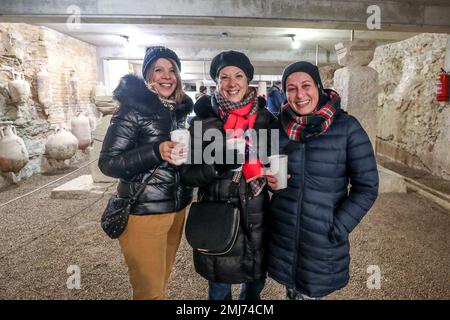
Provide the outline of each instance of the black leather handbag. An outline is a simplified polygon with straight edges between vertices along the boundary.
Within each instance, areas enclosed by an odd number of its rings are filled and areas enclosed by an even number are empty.
[[[191,205],[186,223],[185,231],[185,235],[188,242],[193,249],[204,254],[213,255],[223,255],[229,252],[233,247],[236,242],[239,233],[241,216],[239,206],[233,203],[232,197],[238,195],[239,189],[239,182],[243,171],[239,171],[234,173],[230,189],[228,201],[218,202],[219,201],[209,202],[196,202]]]
[[[131,208],[145,188],[148,182],[152,177],[158,168],[157,166],[153,171],[141,184],[134,194],[129,198],[123,198],[116,195],[110,198],[106,207],[101,217],[101,226],[104,231],[110,238],[115,239],[119,237],[123,232],[126,228]]]

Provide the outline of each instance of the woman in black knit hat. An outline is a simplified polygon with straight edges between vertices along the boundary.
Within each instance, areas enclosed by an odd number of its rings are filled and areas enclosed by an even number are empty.
[[[134,194],[144,180],[150,178],[144,190],[132,207],[127,226],[119,238],[119,243],[127,264],[134,299],[164,299],[167,280],[170,275],[182,234],[185,216],[185,207],[190,203],[193,190],[180,184],[179,165],[173,151],[184,151],[176,143],[170,141],[170,131],[184,127],[186,117],[192,110],[193,104],[190,98],[183,92],[180,74],[181,63],[174,51],[161,46],[147,48],[142,69],[143,79],[131,74],[123,77],[113,94],[120,106],[113,116],[104,140],[98,166],[105,175],[121,179],[117,189],[119,197],[128,198]]]
[[[199,187],[198,198],[200,202],[222,202],[231,199],[240,209],[240,230],[235,244],[229,252],[221,255],[213,255],[194,249],[194,260],[195,270],[203,277],[209,281],[209,300],[232,300],[231,284],[243,284],[239,298],[243,300],[258,300],[265,283],[266,271],[266,233],[269,196],[266,187],[266,181],[260,159],[268,154],[253,148],[251,139],[247,139],[245,144],[246,156],[241,162],[236,158],[231,162],[215,153],[212,166],[203,159],[201,163],[194,163],[182,167],[182,182],[193,187]],[[221,134],[221,142],[229,138],[235,138],[251,129],[258,133],[263,129],[267,129],[275,119],[267,109],[259,105],[256,89],[249,87],[254,70],[247,56],[242,53],[234,51],[225,51],[213,58],[209,74],[217,84],[217,89],[212,97],[204,96],[198,100],[194,106],[196,115],[190,128],[195,154],[195,146],[201,146],[200,154],[211,147],[212,142],[203,140],[204,133],[211,129]],[[239,182],[238,192],[233,194],[230,187],[233,177]],[[196,127],[201,127],[202,132],[195,132]],[[253,161],[249,161],[250,154],[254,156]]]
[[[288,155],[288,165],[290,177],[287,188],[275,192],[271,200],[271,220],[269,254],[269,276],[286,286],[288,299],[301,299],[320,298],[344,287],[349,281],[349,245],[348,236],[371,207],[377,197],[378,189],[378,174],[373,149],[367,134],[356,119],[340,109],[340,96],[332,89],[324,89],[316,66],[308,62],[302,61],[290,65],[283,71],[282,84],[288,103],[282,107],[277,126],[280,130],[280,152]],[[278,182],[274,176],[268,176],[268,184],[276,191]]]

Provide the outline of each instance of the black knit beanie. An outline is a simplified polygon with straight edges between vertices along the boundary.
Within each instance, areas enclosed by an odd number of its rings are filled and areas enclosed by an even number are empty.
[[[317,85],[318,86],[319,96],[318,107],[322,106],[330,100],[328,95],[324,89],[321,79],[320,75],[319,70],[316,66],[306,61],[299,61],[287,66],[283,72],[282,79],[282,88],[287,98],[286,87],[286,81],[289,75],[296,72],[304,72],[310,75]]]
[[[242,69],[250,82],[253,78],[254,72],[254,68],[249,59],[245,54],[235,51],[231,50],[229,51],[225,51],[220,53],[214,57],[211,63],[210,70],[210,75],[213,80],[216,81],[219,73],[222,68],[229,66],[234,66]]]
[[[317,66],[306,61],[300,61],[291,64],[284,69],[282,76],[282,89],[285,94],[286,92],[286,81],[289,75],[296,72],[304,72],[310,75],[317,85],[318,85],[320,94],[324,89],[322,83],[320,76],[319,70],[318,70]]]
[[[160,58],[168,58],[174,60],[177,65],[179,70],[181,71],[181,63],[176,53],[170,49],[167,48],[163,46],[152,46],[147,48],[144,59],[143,64],[142,71],[143,77],[146,81],[147,79],[147,73],[150,66]]]

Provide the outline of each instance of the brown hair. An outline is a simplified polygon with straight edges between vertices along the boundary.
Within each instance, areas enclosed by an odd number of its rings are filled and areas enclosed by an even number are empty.
[[[175,71],[175,74],[177,81],[176,87],[174,93],[167,99],[172,100],[178,104],[182,103],[185,99],[187,95],[186,94],[183,89],[182,82],[180,74],[180,72],[176,63],[173,59],[167,58],[162,58],[168,60],[171,64]],[[152,77],[152,75],[154,71],[157,59],[148,69],[147,78],[149,82]]]

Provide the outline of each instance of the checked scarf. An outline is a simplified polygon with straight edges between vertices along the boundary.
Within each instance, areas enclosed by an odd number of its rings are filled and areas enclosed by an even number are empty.
[[[214,98],[218,106],[220,118],[224,121],[224,129],[227,133],[231,132],[231,136],[227,136],[230,138],[241,137],[246,130],[253,128],[258,112],[258,103],[256,91],[253,87],[243,100],[239,102],[232,102],[226,99],[217,91],[214,94]],[[263,189],[266,183],[266,179],[263,176],[264,172],[262,164],[258,157],[255,161],[250,161],[246,158],[242,170],[245,180],[249,184],[252,197],[258,196]],[[249,138],[249,135],[245,135],[246,145],[246,154],[256,154],[256,147]]]
[[[307,138],[325,133],[329,128],[333,120],[333,117],[336,111],[339,107],[340,99],[339,95],[334,91],[330,89],[324,89],[325,93],[329,98],[327,102],[309,115],[300,116],[292,110],[288,102],[283,106],[280,117],[281,123],[285,132],[291,141],[303,141]]]

